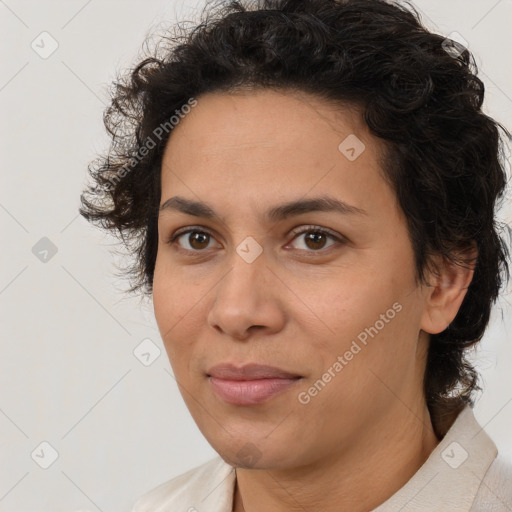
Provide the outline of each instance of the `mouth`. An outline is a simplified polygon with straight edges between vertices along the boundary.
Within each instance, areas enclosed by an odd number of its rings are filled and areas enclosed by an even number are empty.
[[[260,404],[269,400],[294,386],[301,380],[302,376],[271,366],[252,364],[239,367],[229,364],[223,364],[212,367],[206,374],[213,390],[220,399],[229,404],[243,406]]]

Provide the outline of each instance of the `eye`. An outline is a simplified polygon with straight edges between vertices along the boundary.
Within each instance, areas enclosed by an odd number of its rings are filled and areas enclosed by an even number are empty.
[[[328,248],[337,243],[343,243],[343,238],[330,230],[316,226],[306,226],[292,232],[293,240],[291,241],[302,240],[302,244],[293,248],[310,252],[317,252]],[[192,252],[200,252],[212,248],[215,244],[215,240],[212,234],[205,230],[196,228],[188,228],[188,229],[175,232],[166,242],[171,245],[177,243],[178,246],[185,251]],[[328,244],[330,238],[331,244]]]
[[[178,246],[184,250],[198,252],[210,248],[209,245],[213,240],[213,236],[206,231],[194,228],[191,228],[184,231],[179,231],[173,234],[166,243],[171,244],[178,242]]]
[[[336,242],[341,243],[343,242],[342,238],[329,230],[316,226],[308,226],[293,232],[294,240],[299,240],[303,237],[302,247],[298,247],[299,250],[313,251],[313,252],[322,250],[336,244]],[[328,239],[334,240],[334,242],[326,246]]]

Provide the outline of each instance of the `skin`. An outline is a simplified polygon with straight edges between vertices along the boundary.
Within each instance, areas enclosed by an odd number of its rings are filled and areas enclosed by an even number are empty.
[[[455,317],[472,277],[472,271],[439,263],[441,273],[429,276],[429,286],[417,283],[413,252],[404,218],[393,191],[383,179],[379,160],[384,143],[370,133],[356,109],[333,105],[306,93],[247,90],[234,93],[209,93],[197,98],[199,103],[174,128],[163,156],[161,205],[173,195],[207,203],[220,219],[193,216],[168,208],[159,215],[159,242],[153,286],[154,312],[166,350],[185,403],[204,436],[224,460],[238,469],[233,508],[235,512],[323,510],[370,511],[390,497],[412,477],[438,443],[422,391],[429,334],[442,332]],[[303,377],[293,387],[262,404],[247,406],[226,404],[213,392],[206,371],[213,365],[226,362],[239,366],[249,361],[276,366]],[[326,195],[339,199],[366,212],[362,214],[316,211],[270,222],[263,216],[268,209],[285,202]],[[396,302],[403,308],[305,405],[298,400],[349,348],[360,333],[377,322]],[[365,143],[365,150],[352,162],[337,147],[351,133]],[[264,251],[250,264],[235,249],[250,235]],[[302,235],[291,232],[311,225],[332,230],[341,241],[326,235],[310,242],[314,227]],[[186,226],[209,235],[187,233],[168,244],[171,234]]]

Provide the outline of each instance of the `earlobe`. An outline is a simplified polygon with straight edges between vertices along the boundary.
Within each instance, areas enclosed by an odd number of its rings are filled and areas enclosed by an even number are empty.
[[[429,334],[437,334],[445,330],[455,318],[466,295],[469,286],[473,278],[477,255],[477,251],[474,247],[470,252],[464,253],[464,260],[457,264],[440,257],[436,260],[437,272],[430,272],[427,280],[429,284],[425,286],[425,306],[422,318],[421,329]]]

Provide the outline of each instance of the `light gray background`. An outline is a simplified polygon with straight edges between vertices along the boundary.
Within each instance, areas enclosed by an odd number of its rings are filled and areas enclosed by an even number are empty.
[[[0,511],[128,511],[138,496],[160,483],[213,457],[215,453],[202,437],[182,402],[154,321],[151,305],[121,296],[121,283],[115,276],[114,240],[103,235],[77,215],[79,196],[86,179],[86,164],[108,144],[101,120],[107,98],[106,89],[117,70],[134,62],[147,32],[163,22],[193,18],[196,3],[158,0],[128,1],[69,0],[65,2],[0,0],[0,49],[2,62],[0,78],[1,150],[0,220],[2,239],[0,286],[1,353],[0,364]],[[488,90],[484,110],[512,129],[511,0],[416,1],[429,28],[446,35],[456,30],[467,40],[476,57]],[[476,405],[476,416],[502,450],[512,458],[512,397],[511,346],[512,312],[509,293],[495,308],[492,324],[476,356],[486,389]],[[147,337],[162,351],[150,366],[145,366],[132,354],[135,348]],[[45,60],[30,45],[46,30],[60,47]],[[48,237],[58,250],[45,264],[31,250],[42,237]],[[39,466],[50,461],[51,451],[42,442],[47,441],[59,454],[48,470]],[[500,217],[510,223],[512,218],[510,200]]]

